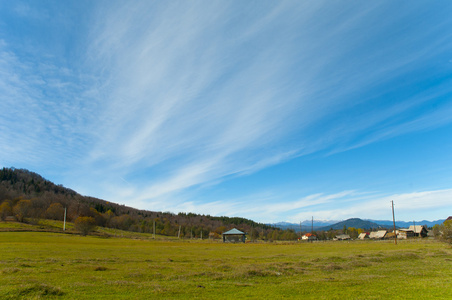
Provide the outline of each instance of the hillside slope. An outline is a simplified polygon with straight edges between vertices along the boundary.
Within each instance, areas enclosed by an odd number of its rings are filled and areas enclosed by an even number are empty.
[[[61,185],[57,185],[47,180],[38,174],[24,169],[4,168],[0,170],[0,217],[4,218],[9,215],[13,215],[20,221],[42,218],[62,220],[64,216],[64,208],[67,208],[67,221],[73,221],[82,215],[94,218],[97,225],[131,231],[140,232],[153,232],[155,227],[156,233],[171,236],[179,235],[183,237],[208,237],[211,232],[217,237],[225,230],[236,227],[243,231],[248,232],[256,237],[260,235],[264,238],[268,235],[278,238],[284,233],[273,234],[276,228],[247,219],[238,217],[230,217],[203,215],[191,213],[179,213],[161,212],[141,210],[95,198],[81,195],[74,191]]]

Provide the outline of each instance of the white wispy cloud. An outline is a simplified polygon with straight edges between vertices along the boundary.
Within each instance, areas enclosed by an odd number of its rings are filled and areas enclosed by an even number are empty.
[[[430,128],[443,115],[442,124],[451,122],[443,111],[399,121],[390,121],[416,106],[413,102],[425,103],[429,97],[414,99],[406,96],[391,104],[353,116],[351,120],[342,116],[362,103],[377,101],[374,90],[413,70],[413,63],[427,55],[432,57],[449,47],[443,38],[432,44],[422,45],[418,31],[406,31],[404,40],[385,43],[373,36],[383,39],[391,27],[401,23],[395,15],[386,16],[386,23],[379,27],[375,25],[387,11],[382,4],[344,8],[344,14],[338,14],[337,7],[324,10],[325,4],[299,5],[285,2],[265,6],[257,13],[252,13],[246,5],[243,11],[247,19],[232,5],[200,2],[164,6],[140,1],[132,7],[116,2],[100,13],[89,36],[91,41],[87,61],[99,76],[100,100],[106,108],[98,117],[97,129],[98,139],[87,163],[106,162],[109,169],[126,177],[141,169],[158,170],[160,179],[147,181],[148,187],[137,189],[136,198],[149,200],[236,174],[249,174],[276,163],[331,147],[341,151],[413,131]],[[394,48],[406,49],[414,45],[418,46],[403,56],[394,56]],[[448,24],[441,23],[420,35],[436,34]],[[355,94],[364,94],[361,99]]]
[[[172,15],[178,15],[186,8],[174,7],[165,14],[157,16],[150,23],[158,27],[147,27],[145,20],[138,18],[144,25],[138,38],[123,38],[134,43],[132,47],[124,47],[121,36],[133,35],[138,25],[132,16],[125,15],[120,19],[131,21],[127,23],[108,24],[97,34],[99,42],[92,51],[108,57],[108,64],[113,63],[105,87],[108,106],[105,114],[101,115],[101,133],[98,149],[109,149],[108,153],[103,150],[94,150],[96,160],[99,154],[117,162],[118,168],[139,164],[145,167],[151,167],[165,161],[174,160],[178,167],[172,170],[173,176],[168,182],[181,182],[181,189],[187,185],[179,180],[193,173],[197,178],[202,174],[190,171],[196,169],[207,175],[200,180],[192,179],[190,184],[196,184],[249,168],[239,161],[228,167],[229,163],[239,156],[246,160],[250,151],[255,151],[280,139],[282,128],[281,119],[288,115],[296,99],[282,97],[275,102],[281,88],[276,79],[283,71],[280,66],[273,64],[269,74],[268,62],[275,50],[261,51],[252,60],[237,67],[234,63],[242,58],[232,57],[240,52],[242,45],[233,40],[219,40],[208,31],[213,18],[208,14],[200,16],[198,10],[190,9],[175,20]],[[258,165],[260,160],[252,159],[244,164]],[[208,43],[203,36],[206,32],[214,40]],[[258,155],[259,159],[270,161],[266,154]],[[218,13],[222,19],[231,17]],[[100,69],[105,71],[105,66],[101,64]],[[274,155],[281,157],[280,152]]]
[[[365,219],[392,219],[391,201],[394,201],[395,207],[395,215],[397,220],[412,220],[433,219],[437,216],[448,217],[442,213],[450,208],[450,200],[452,193],[451,189],[444,190],[439,190],[416,192],[388,195],[369,195],[363,198],[356,198],[349,202],[341,203],[340,207],[329,209],[312,210],[293,216],[290,220],[309,219],[309,216],[314,215],[324,219],[340,220],[357,217]]]
[[[396,220],[419,220],[440,218],[435,216],[448,217],[442,213],[450,208],[451,189],[444,190],[437,190],[386,195],[380,192],[346,191],[330,194],[311,194],[297,200],[292,200],[281,191],[267,191],[235,198],[224,198],[220,200],[207,202],[191,200],[187,198],[168,197],[167,201],[158,201],[154,202],[140,201],[132,202],[138,207],[146,207],[150,205],[160,211],[170,211],[191,212],[220,216],[245,216],[256,221],[269,223],[283,221],[298,223],[311,218],[329,220],[344,220],[350,218],[375,219],[388,220],[392,219],[391,200],[395,205]]]
[[[80,99],[80,80],[75,80],[78,76],[68,69],[58,66],[51,60],[40,57],[38,53],[31,52],[27,55],[19,55],[14,52],[13,47],[4,41],[0,41],[0,132],[0,145],[2,153],[2,165],[10,166],[14,164],[22,166],[38,167],[44,165],[60,167],[68,167],[75,160],[79,159],[82,152],[86,147],[86,142],[89,137],[89,132],[86,126],[92,112],[87,110],[89,106]]]
[[[395,10],[390,2],[361,3],[301,2],[222,2],[199,1],[163,3],[144,1],[126,2],[112,1],[91,4],[79,30],[83,32],[67,50],[74,61],[66,63],[59,44],[38,47],[10,45],[6,37],[0,36],[0,146],[5,155],[0,163],[19,162],[43,166],[48,161],[62,169],[73,164],[66,174],[81,191],[121,203],[135,203],[142,208],[160,207],[175,211],[192,209],[196,211],[210,210],[225,214],[243,210],[252,215],[242,202],[262,203],[260,216],[275,211],[282,216],[289,210],[318,210],[319,206],[358,201],[373,203],[369,196],[350,191],[327,195],[318,193],[279,205],[265,203],[282,198],[275,191],[256,200],[251,197],[231,201],[226,207],[217,200],[196,200],[198,190],[238,176],[249,176],[261,170],[301,156],[327,150],[329,154],[345,151],[405,134],[451,124],[450,79],[427,84],[431,74],[442,76],[447,73],[447,67],[440,67],[450,60],[452,45],[451,21],[443,16],[428,24],[419,3]],[[41,23],[59,22],[63,29],[71,27],[62,15],[71,11],[63,10],[56,21],[51,21],[51,8],[31,9],[29,5],[17,5],[14,10],[20,18],[39,19]],[[339,212],[323,210],[326,218]],[[442,12],[432,7],[431,15]]]
[[[241,198],[202,204],[192,204],[188,207],[192,209],[205,208],[204,212],[214,211],[224,215],[231,215],[236,216],[245,214],[254,220],[262,222],[272,222],[285,221],[297,223],[311,218],[329,220],[344,220],[350,218],[375,219],[388,220],[392,219],[391,201],[394,201],[396,220],[412,220],[433,219],[437,216],[448,217],[440,212],[450,209],[451,188],[443,190],[437,190],[388,195],[374,192],[350,191],[345,191],[334,194],[314,194],[306,196],[299,200],[292,201],[286,198],[279,203],[281,193],[257,194]],[[256,205],[256,200],[260,200],[260,205]]]

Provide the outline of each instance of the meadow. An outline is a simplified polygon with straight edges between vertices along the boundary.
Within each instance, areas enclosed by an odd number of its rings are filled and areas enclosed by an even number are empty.
[[[0,295],[5,299],[173,299],[177,298],[222,299],[244,298],[261,299],[301,298],[306,299],[452,299],[452,247],[445,243],[424,239],[401,241],[396,245],[391,241],[366,241],[299,243],[264,243],[224,244],[218,241],[201,240],[153,239],[147,235],[140,237],[124,237],[82,236],[71,234],[44,232],[0,232]]]

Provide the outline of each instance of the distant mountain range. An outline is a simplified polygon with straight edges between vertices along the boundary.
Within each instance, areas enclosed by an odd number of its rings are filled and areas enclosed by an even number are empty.
[[[365,220],[357,218],[352,218],[343,221],[327,220],[313,220],[315,221],[306,220],[298,224],[295,223],[281,222],[270,224],[269,225],[283,229],[292,229],[297,232],[302,231],[311,231],[311,229],[315,231],[326,231],[332,229],[336,230],[343,229],[345,225],[347,228],[351,227],[365,229],[393,228],[393,221],[387,220],[371,220],[367,219]],[[434,225],[443,223],[445,219],[440,220],[432,221],[426,221],[426,220],[410,222],[400,221],[396,221],[396,228],[407,228],[411,225],[427,225],[427,227],[433,227]]]
[[[434,225],[441,224],[446,220],[444,219],[439,219],[441,220],[429,221],[425,220],[419,221],[413,221],[409,222],[401,221],[396,221],[396,227],[405,228],[407,228],[412,225],[427,225],[427,227],[433,227]],[[393,226],[393,221],[385,220],[368,220],[384,226]]]
[[[315,231],[326,226],[336,223],[340,221],[329,221],[317,220],[311,221],[307,220],[297,224],[296,223],[282,222],[275,223],[267,225],[275,227],[282,229],[282,230],[291,229],[297,232],[304,231],[311,231],[312,228]]]

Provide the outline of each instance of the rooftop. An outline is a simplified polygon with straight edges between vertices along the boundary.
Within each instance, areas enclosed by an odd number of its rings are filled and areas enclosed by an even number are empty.
[[[232,229],[228,231],[223,233],[223,235],[240,235],[245,234],[245,233],[235,228]]]

